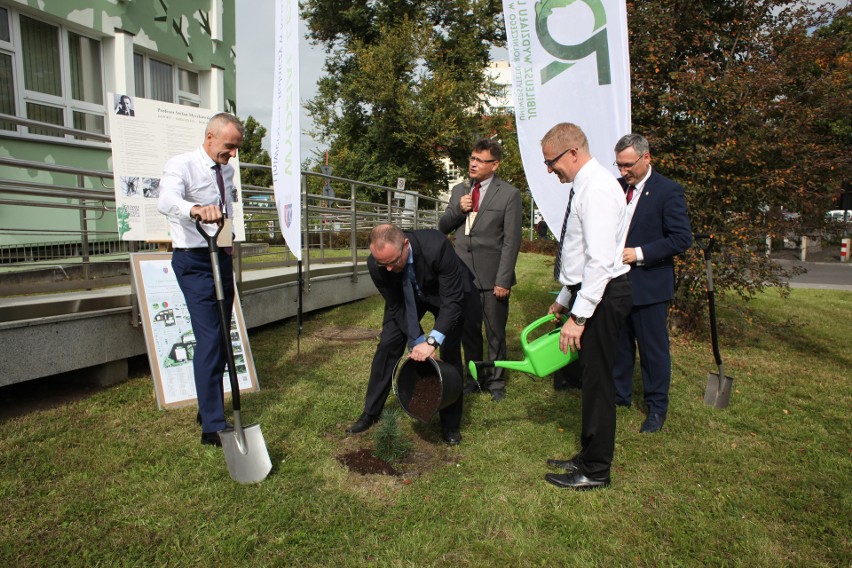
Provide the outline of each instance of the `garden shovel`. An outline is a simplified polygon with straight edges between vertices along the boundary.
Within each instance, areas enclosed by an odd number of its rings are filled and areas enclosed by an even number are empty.
[[[718,373],[709,373],[705,391],[704,404],[718,408],[726,408],[730,400],[733,378],[725,375],[719,350],[718,341],[715,308],[713,280],[712,276],[711,255],[715,240],[712,235],[696,234],[694,239],[703,252],[706,264],[707,280],[707,295],[708,299],[712,347],[714,356],[718,369]]]
[[[243,427],[241,420],[240,405],[240,393],[230,332],[226,325],[228,309],[226,305],[218,256],[219,250],[217,239],[222,229],[222,224],[212,237],[202,227],[200,220],[196,219],[196,228],[204,237],[208,244],[211,260],[223,342],[226,350],[233,408],[233,427],[218,431],[230,475],[234,480],[245,484],[262,482],[271,471],[272,465],[259,424]]]

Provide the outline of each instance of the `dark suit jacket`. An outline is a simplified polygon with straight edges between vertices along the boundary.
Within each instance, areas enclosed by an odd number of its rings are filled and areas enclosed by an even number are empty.
[[[674,285],[673,256],[682,253],[690,247],[692,242],[691,228],[682,186],[652,170],[651,175],[646,183],[631,220],[626,239],[625,248],[641,247],[644,259],[644,265],[632,265],[629,275],[633,288],[634,305],[647,305],[671,300],[674,295]],[[622,177],[618,181],[626,191],[627,185]]]
[[[467,303],[465,299],[468,294],[474,293],[473,276],[454,251],[451,242],[440,232],[433,229],[427,229],[404,233],[410,242],[414,257],[414,268],[417,282],[424,298],[418,298],[418,312],[421,317],[427,310],[437,312],[434,329],[446,335],[461,320]],[[371,254],[367,260],[367,265],[374,284],[385,300],[385,308],[383,325],[395,325],[405,334],[406,330],[405,307],[402,284],[405,272],[395,273],[377,265]]]
[[[439,222],[439,230],[446,235],[455,230],[455,249],[458,255],[475,274],[477,288],[484,290],[493,289],[495,285],[510,289],[516,282],[515,267],[521,243],[522,215],[521,195],[518,189],[494,175],[481,203],[470,235],[465,235],[465,223],[467,215],[459,208],[460,198],[471,191],[469,183],[456,184],[452,191],[449,204]]]

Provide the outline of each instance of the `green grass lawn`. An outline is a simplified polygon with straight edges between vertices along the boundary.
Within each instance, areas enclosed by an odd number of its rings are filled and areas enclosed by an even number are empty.
[[[245,487],[229,479],[222,451],[199,445],[194,408],[158,412],[148,374],[61,406],[0,422],[0,566],[661,566],[849,566],[852,561],[852,442],[849,413],[852,408],[852,293],[795,289],[786,301],[772,291],[746,303],[731,298],[719,301],[720,341],[726,372],[736,380],[730,407],[722,411],[702,404],[707,373],[715,370],[708,333],[696,338],[673,337],[673,381],[668,421],[660,435],[640,435],[641,409],[619,410],[612,488],[584,494],[557,489],[543,481],[547,458],[570,457],[578,448],[580,401],[577,392],[553,392],[550,381],[512,372],[504,402],[477,395],[466,401],[462,446],[449,448],[440,443],[437,421],[427,427],[402,421],[417,448],[430,454],[427,468],[400,477],[352,474],[335,459],[342,451],[371,444],[370,434],[346,438],[344,430],[361,412],[374,341],[335,343],[315,335],[328,326],[381,327],[382,304],[377,297],[309,315],[297,353],[295,321],[288,321],[254,331],[250,337],[262,392],[243,396],[243,420],[261,424],[274,469],[263,483]],[[521,283],[513,292],[509,329],[511,358],[522,358],[517,336],[524,325],[547,311],[554,287],[545,257],[522,253],[518,269]]]

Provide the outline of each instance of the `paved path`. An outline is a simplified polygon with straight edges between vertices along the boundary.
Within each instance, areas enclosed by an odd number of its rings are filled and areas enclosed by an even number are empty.
[[[803,266],[808,271],[789,280],[790,288],[808,288],[841,290],[852,291],[852,262],[805,262],[790,260],[775,260],[780,264],[788,266]]]

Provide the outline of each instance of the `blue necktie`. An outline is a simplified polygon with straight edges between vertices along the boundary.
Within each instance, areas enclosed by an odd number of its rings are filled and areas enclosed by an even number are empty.
[[[413,263],[407,263],[403,280],[403,292],[404,294],[408,342],[409,349],[413,348],[417,340],[421,334],[421,330],[417,310],[414,288],[416,281],[413,267]]]

